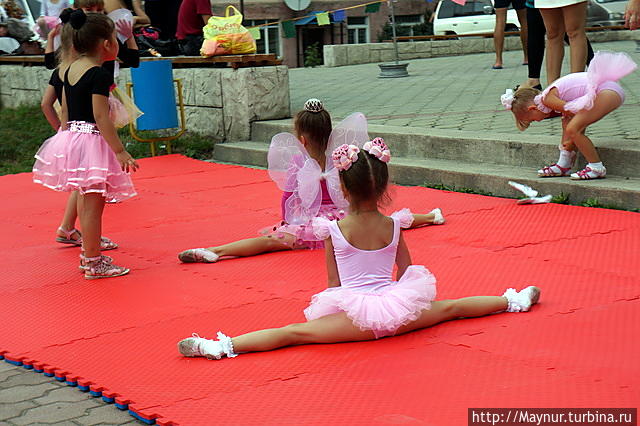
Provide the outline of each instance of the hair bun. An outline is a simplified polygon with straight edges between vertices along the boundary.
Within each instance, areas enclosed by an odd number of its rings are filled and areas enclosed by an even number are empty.
[[[324,106],[322,102],[318,99],[314,98],[311,98],[306,101],[304,105],[304,109],[309,112],[316,113],[320,113],[318,112],[324,111]]]
[[[87,19],[87,17],[85,13],[82,9],[78,9],[70,13],[69,22],[71,25],[75,30],[79,30],[85,23]]]
[[[62,24],[66,24],[69,20],[71,15],[74,10],[71,8],[66,8],[60,13],[59,18],[61,20]]]

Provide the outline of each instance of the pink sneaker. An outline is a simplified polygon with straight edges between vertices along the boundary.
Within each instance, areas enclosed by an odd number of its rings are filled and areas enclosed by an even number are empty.
[[[131,271],[127,268],[113,265],[111,259],[101,255],[101,256],[90,258],[84,258],[85,264],[85,279],[94,279],[116,277],[128,274]]]

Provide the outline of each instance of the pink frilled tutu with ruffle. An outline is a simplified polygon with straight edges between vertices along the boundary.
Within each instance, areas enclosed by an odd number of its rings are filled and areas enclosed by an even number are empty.
[[[103,194],[107,202],[119,202],[135,196],[136,192],[131,179],[128,173],[123,172],[114,152],[92,123],[78,123],[72,126],[79,131],[60,131],[54,136],[44,142],[35,156],[36,160],[33,169],[33,181],[53,190],[69,192],[78,190],[81,194],[95,193]]]
[[[260,234],[278,239],[292,248],[315,249],[320,249],[324,248],[324,240],[317,237],[314,232],[314,227],[312,221],[304,224],[296,225],[289,224],[284,221],[281,221],[273,226],[264,228],[260,230]],[[345,217],[347,213],[344,209],[340,209],[333,205],[322,205],[319,210],[317,217],[321,217],[330,220],[339,220]],[[295,241],[291,244],[289,238],[285,238],[289,235],[295,236]]]
[[[436,298],[436,278],[425,266],[413,265],[408,267],[406,271],[399,281],[395,281],[369,288],[331,287],[313,296],[309,307],[303,311],[308,321],[316,319],[332,314],[343,312],[362,330],[372,330],[376,338],[394,335],[399,327],[417,320],[422,310],[431,308],[431,302]]]
[[[413,223],[413,216],[409,209],[403,209],[390,215],[394,222],[394,235],[392,243],[382,249],[369,251],[357,249],[346,240],[335,221],[329,222],[323,219],[315,219],[312,224],[319,237],[331,237],[342,286],[331,287],[313,296],[309,306],[303,311],[308,321],[344,311],[357,327],[363,330],[372,330],[376,338],[395,334],[399,327],[415,321],[424,309],[430,309],[431,303],[436,298],[436,277],[422,265],[410,265],[398,281],[391,280],[400,236],[400,228],[408,228]]]

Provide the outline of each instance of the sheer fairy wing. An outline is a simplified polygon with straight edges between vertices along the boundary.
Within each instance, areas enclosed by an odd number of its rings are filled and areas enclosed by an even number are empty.
[[[289,133],[284,132],[273,136],[268,153],[268,172],[270,177],[282,191],[289,192],[295,191],[297,184],[297,173],[302,168],[309,157],[305,149],[295,136]]]
[[[342,189],[338,170],[335,168],[331,168],[324,174],[326,185],[327,190],[331,199],[336,206],[340,209],[347,211],[349,207],[349,203],[345,198]]]
[[[343,144],[352,144],[361,147],[369,140],[367,119],[364,114],[359,112],[355,112],[346,118],[334,128],[330,135],[326,151],[326,170],[330,170],[333,166],[331,156],[335,148]]]
[[[298,225],[307,223],[315,217],[319,211],[322,200],[322,195],[320,183],[323,176],[323,173],[318,163],[313,158],[308,158],[297,172],[295,189],[284,205],[285,215],[285,221],[290,224]]]

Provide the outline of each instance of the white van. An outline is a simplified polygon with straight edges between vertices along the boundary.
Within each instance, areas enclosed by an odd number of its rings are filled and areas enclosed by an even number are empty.
[[[459,5],[449,0],[441,0],[437,6],[433,23],[433,27],[434,35],[453,35],[493,33],[495,26],[495,15],[492,0],[469,0],[463,5]],[[519,23],[516,11],[510,7],[507,12],[506,31],[519,31]]]

